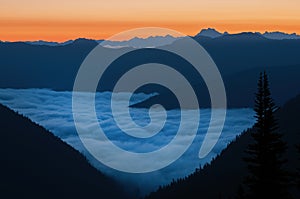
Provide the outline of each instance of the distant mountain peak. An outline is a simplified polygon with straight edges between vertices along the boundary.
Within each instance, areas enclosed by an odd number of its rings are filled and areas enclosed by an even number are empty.
[[[211,38],[216,38],[222,36],[223,34],[212,28],[206,28],[208,29],[203,29],[195,36],[203,36]],[[227,31],[226,33],[228,34]]]
[[[265,38],[272,39],[280,40],[287,39],[300,39],[300,35],[298,35],[295,33],[288,34],[288,33],[281,32],[277,31],[271,32],[266,31],[266,32],[262,34]]]
[[[35,45],[39,45],[54,46],[60,46],[69,44],[73,42],[73,40],[68,40],[64,42],[58,42],[48,41],[42,40],[38,40],[36,41],[25,41],[25,43]]]
[[[257,37],[263,38],[276,40],[291,39],[300,39],[300,35],[295,34],[297,33],[292,33],[290,34],[278,31],[269,32],[267,31],[264,33],[263,34],[259,32],[243,32],[232,34],[229,33],[225,31],[224,33],[218,32],[216,29],[212,28],[208,28],[206,29],[202,29],[196,36],[196,37],[199,36],[211,38],[217,38],[223,36],[249,36],[259,38]]]
[[[107,47],[112,48],[119,47],[117,48],[124,47],[143,48],[151,47],[155,47],[167,45],[171,44],[175,41],[181,37],[175,37],[171,35],[160,36],[158,35],[156,36],[150,36],[146,38],[136,37],[134,37],[128,40],[122,41],[114,41],[106,40],[101,43],[101,45]]]
[[[243,33],[229,34],[225,35],[225,33],[223,36],[228,38],[232,38],[236,40],[247,40],[251,41],[256,40],[266,40],[266,38],[264,36],[257,32],[241,32]]]

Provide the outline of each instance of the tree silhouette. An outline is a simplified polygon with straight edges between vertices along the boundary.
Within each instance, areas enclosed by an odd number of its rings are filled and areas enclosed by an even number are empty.
[[[299,191],[300,191],[300,168],[297,168],[296,179],[296,184]],[[299,154],[300,156],[300,144],[296,146]],[[300,158],[299,159],[300,161]]]
[[[245,192],[243,187],[241,186],[243,185],[239,185],[237,193],[235,197],[235,199],[245,199]]]
[[[258,81],[258,89],[256,95],[254,111],[255,111],[256,124],[254,126],[254,131],[250,134],[254,140],[254,143],[249,145],[246,151],[248,155],[244,160],[247,164],[249,175],[244,179],[248,189],[247,198],[290,198],[287,190],[288,184],[288,175],[282,167],[286,161],[280,156],[286,151],[286,144],[281,139],[282,135],[277,132],[278,126],[274,114],[277,109],[271,97],[268,78],[266,72],[260,74],[260,77]]]

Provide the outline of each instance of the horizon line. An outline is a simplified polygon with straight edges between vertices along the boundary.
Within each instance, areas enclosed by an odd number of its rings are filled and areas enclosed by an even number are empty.
[[[100,39],[89,37],[85,37],[79,36],[75,38],[73,38],[62,40],[48,40],[44,39],[28,40],[2,40],[0,37],[0,42],[45,42],[62,44],[70,41],[74,41],[79,39],[83,39],[97,41],[102,41],[100,40],[107,41],[114,41],[118,42],[123,41],[128,41],[134,38],[143,39],[147,39],[151,37],[157,37],[161,36],[162,37],[171,36],[175,38],[180,38],[180,35],[179,37],[168,34],[164,35],[158,35],[160,34],[156,35],[152,35],[144,37],[136,36],[133,35],[133,36],[126,38],[122,40],[112,40]],[[185,36],[193,37],[197,36],[202,30],[206,30],[210,29],[215,30],[220,33],[222,34],[226,34],[233,35],[244,33],[257,33],[262,35],[266,33],[284,33],[284,34],[300,36],[300,34],[296,32],[291,32],[293,33],[278,30],[270,31],[267,30],[263,31],[231,31],[233,32],[225,31],[220,31],[215,28],[209,27],[207,28],[203,28],[194,35],[187,35]]]

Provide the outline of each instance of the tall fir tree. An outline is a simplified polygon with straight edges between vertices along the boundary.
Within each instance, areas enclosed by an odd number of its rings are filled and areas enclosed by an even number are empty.
[[[297,167],[296,180],[296,185],[299,192],[300,192],[300,166],[298,169]],[[299,159],[298,157],[299,160],[297,161],[300,161],[300,144],[299,144],[296,146],[299,154]]]
[[[255,105],[254,109],[255,113],[256,122],[254,126],[254,131],[250,134],[254,140],[254,143],[249,145],[246,151],[248,155],[244,159],[247,164],[249,173],[245,181],[248,188],[247,198],[263,199],[272,198],[290,198],[287,188],[288,188],[288,175],[283,168],[283,164],[287,161],[281,157],[286,149],[286,143],[282,141],[282,135],[278,133],[278,125],[274,114],[277,109],[271,97],[268,78],[266,72],[260,74],[260,77],[258,81],[258,89],[256,94]]]
[[[241,185],[239,185],[236,196],[235,195],[235,199],[245,199],[246,195],[245,197],[245,192],[243,186]]]

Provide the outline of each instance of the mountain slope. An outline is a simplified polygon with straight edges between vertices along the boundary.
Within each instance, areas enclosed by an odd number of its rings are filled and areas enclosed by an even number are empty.
[[[86,160],[80,153],[40,126],[33,123],[28,119],[21,116],[1,105],[0,106],[0,137],[1,141],[0,148],[0,155],[1,159],[0,170],[0,198],[97,198],[124,198],[121,190],[115,182],[102,174],[89,164]]]
[[[281,106],[289,98],[299,92],[299,88],[291,89],[290,84],[299,85],[300,81],[299,77],[300,73],[300,39],[290,40],[273,40],[267,39],[259,34],[253,33],[242,33],[233,35],[224,35],[214,39],[200,36],[195,38],[207,51],[213,59],[224,79],[226,90],[229,96],[228,101],[229,107],[250,107],[253,105],[252,100],[252,92],[243,92],[240,86],[241,82],[245,79],[250,79],[249,83],[243,81],[244,91],[248,88],[252,88],[252,82],[257,79],[257,72],[266,69],[272,73],[281,74],[280,83],[273,87],[272,90],[281,91],[274,97],[277,103]],[[18,42],[14,43],[0,43],[0,88],[49,88],[55,90],[72,90],[74,81],[78,70],[85,57],[98,43],[92,40],[78,39],[71,43],[61,46],[56,46],[32,45]],[[146,63],[159,63],[182,69],[187,74],[187,78],[194,87],[197,95],[202,96],[199,100],[202,104],[199,106],[206,107],[210,106],[210,100],[207,94],[207,89],[200,75],[196,75],[189,67],[187,62],[179,64],[178,60],[169,53],[163,53],[150,48],[139,53],[137,48],[134,52],[127,54],[114,62],[113,66],[109,67],[103,80],[101,87],[98,87],[98,91],[111,91],[113,87],[112,82],[129,70],[134,63],[138,65]],[[140,107],[148,107],[154,104],[163,102],[167,102],[169,109],[178,108],[176,101],[170,101],[171,97],[168,93],[153,90],[161,95],[138,105]],[[170,44],[170,48],[180,46],[181,38]],[[107,54],[123,49],[106,49]],[[140,91],[147,93],[144,89]],[[288,69],[294,66],[293,70]],[[242,92],[243,95],[238,94]]]
[[[202,198],[206,199],[223,198],[233,198],[237,192],[239,186],[243,181],[244,176],[247,174],[246,163],[241,159],[247,155],[244,153],[249,143],[253,142],[250,133],[251,129],[244,133],[233,142],[209,165],[204,166],[204,168],[199,171],[197,171],[185,179],[174,182],[170,185],[160,189],[156,192],[152,193],[148,198],[154,199],[161,198]],[[298,158],[300,155],[297,153],[295,145],[300,143],[300,129],[299,125],[300,111],[300,95],[286,103],[277,113],[277,117],[279,118],[280,131],[284,134],[284,139],[288,144],[288,150],[286,155],[288,160],[287,167],[289,171],[294,172],[300,167],[300,162]],[[299,199],[300,193],[294,193]]]
[[[228,105],[230,108],[243,107],[253,107],[253,95],[259,72],[265,70],[277,79],[276,84],[273,84],[271,89],[277,92],[274,98],[277,104],[282,105],[289,99],[300,92],[300,88],[295,86],[300,84],[300,56],[298,56],[300,49],[300,40],[270,40],[265,38],[258,34],[252,33],[243,33],[232,35],[226,35],[213,39],[207,39],[207,37],[196,37],[195,40],[199,42],[211,56],[216,64],[223,78],[225,87],[228,97]],[[169,94],[161,93],[159,95],[133,106],[138,107],[150,107],[154,104],[162,102],[168,102],[168,108],[170,109],[179,107]],[[188,72],[190,74],[188,80],[194,82],[193,86],[197,94],[201,94],[203,98],[199,98],[202,107],[210,107],[210,99],[206,96],[207,90],[206,85],[198,79],[198,83],[193,79],[190,78],[192,73]],[[177,41],[172,44],[180,46],[179,41]],[[181,68],[187,68],[186,66]]]
[[[0,66],[1,70],[0,77],[0,88],[51,88],[57,90],[71,90],[78,70],[83,60],[93,48],[97,45],[96,41],[84,39],[78,39],[70,44],[58,46],[33,45],[21,42],[5,43],[0,43]]]
[[[262,67],[257,67],[233,73],[234,74],[223,75],[223,81],[225,86],[227,99],[227,105],[229,108],[244,107],[253,107],[254,94],[256,90],[256,83],[258,76],[258,74],[265,69],[270,76],[272,84],[271,87],[276,104],[282,105],[294,96],[300,93],[300,78],[299,80],[300,72],[300,65],[293,65],[287,66]],[[168,109],[178,108],[178,103],[175,98],[171,93],[163,92],[137,104],[132,105],[132,107],[148,108],[155,104],[162,104]],[[199,99],[200,107],[210,107],[210,99],[204,82],[195,84],[193,86],[197,94],[201,93],[201,97],[197,98]]]

